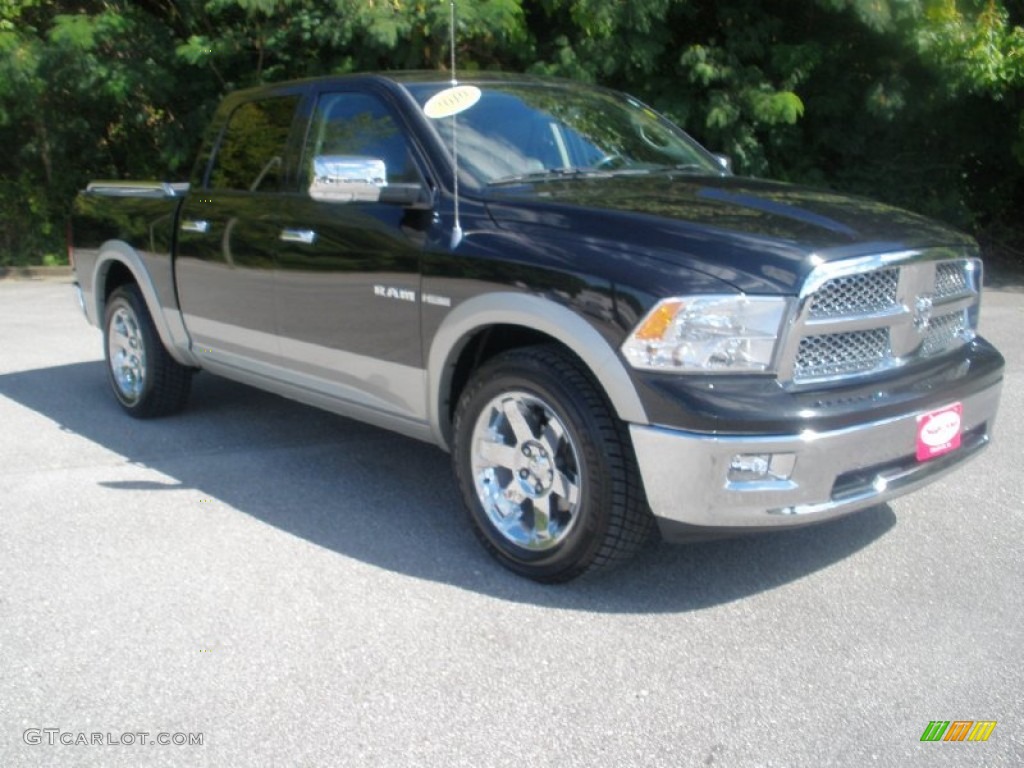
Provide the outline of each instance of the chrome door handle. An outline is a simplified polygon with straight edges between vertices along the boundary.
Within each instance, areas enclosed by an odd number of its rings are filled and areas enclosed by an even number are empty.
[[[310,245],[314,244],[317,238],[317,233],[312,230],[288,229],[283,229],[279,236],[279,240],[284,242],[305,244]]]
[[[210,225],[208,221],[204,220],[182,220],[180,227],[181,231],[201,234],[205,234],[209,231]]]

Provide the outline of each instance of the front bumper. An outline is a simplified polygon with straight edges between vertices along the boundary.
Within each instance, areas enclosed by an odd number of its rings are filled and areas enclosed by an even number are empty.
[[[677,540],[730,532],[801,525],[832,518],[881,503],[919,488],[978,454],[988,444],[1002,386],[1000,381],[963,399],[961,446],[948,454],[923,462],[916,460],[917,418],[923,411],[826,432],[768,436],[729,436],[704,434],[632,424],[630,430],[648,501],[666,539]],[[735,456],[771,456],[768,477],[739,481],[731,470]]]

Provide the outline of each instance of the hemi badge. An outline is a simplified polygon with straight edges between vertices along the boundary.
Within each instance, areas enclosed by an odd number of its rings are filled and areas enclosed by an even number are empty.
[[[452,301],[450,297],[441,296],[433,294],[424,293],[422,297],[423,303],[441,307],[451,307]]]

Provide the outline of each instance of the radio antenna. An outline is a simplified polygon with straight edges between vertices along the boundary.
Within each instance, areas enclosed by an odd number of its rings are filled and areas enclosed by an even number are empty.
[[[451,242],[451,248],[454,250],[462,240],[463,234],[460,221],[459,202],[459,162],[457,136],[457,114],[452,114],[452,133],[453,171],[454,219]],[[454,89],[458,84],[456,73],[456,19],[455,0],[450,0],[450,48],[451,70],[451,85]]]
[[[456,35],[455,24],[455,0],[450,0],[450,33],[451,85],[457,86],[456,69],[456,47],[455,39]]]

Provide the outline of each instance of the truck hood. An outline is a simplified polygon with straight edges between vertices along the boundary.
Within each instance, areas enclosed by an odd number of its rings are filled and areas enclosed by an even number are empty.
[[[564,235],[625,245],[633,253],[709,274],[749,293],[796,293],[811,269],[823,261],[928,247],[975,248],[973,239],[936,221],[867,199],[772,182],[735,177],[699,177],[668,173],[639,176],[617,175],[587,177],[491,188],[487,198],[490,213],[499,228],[545,230],[552,236]]]

